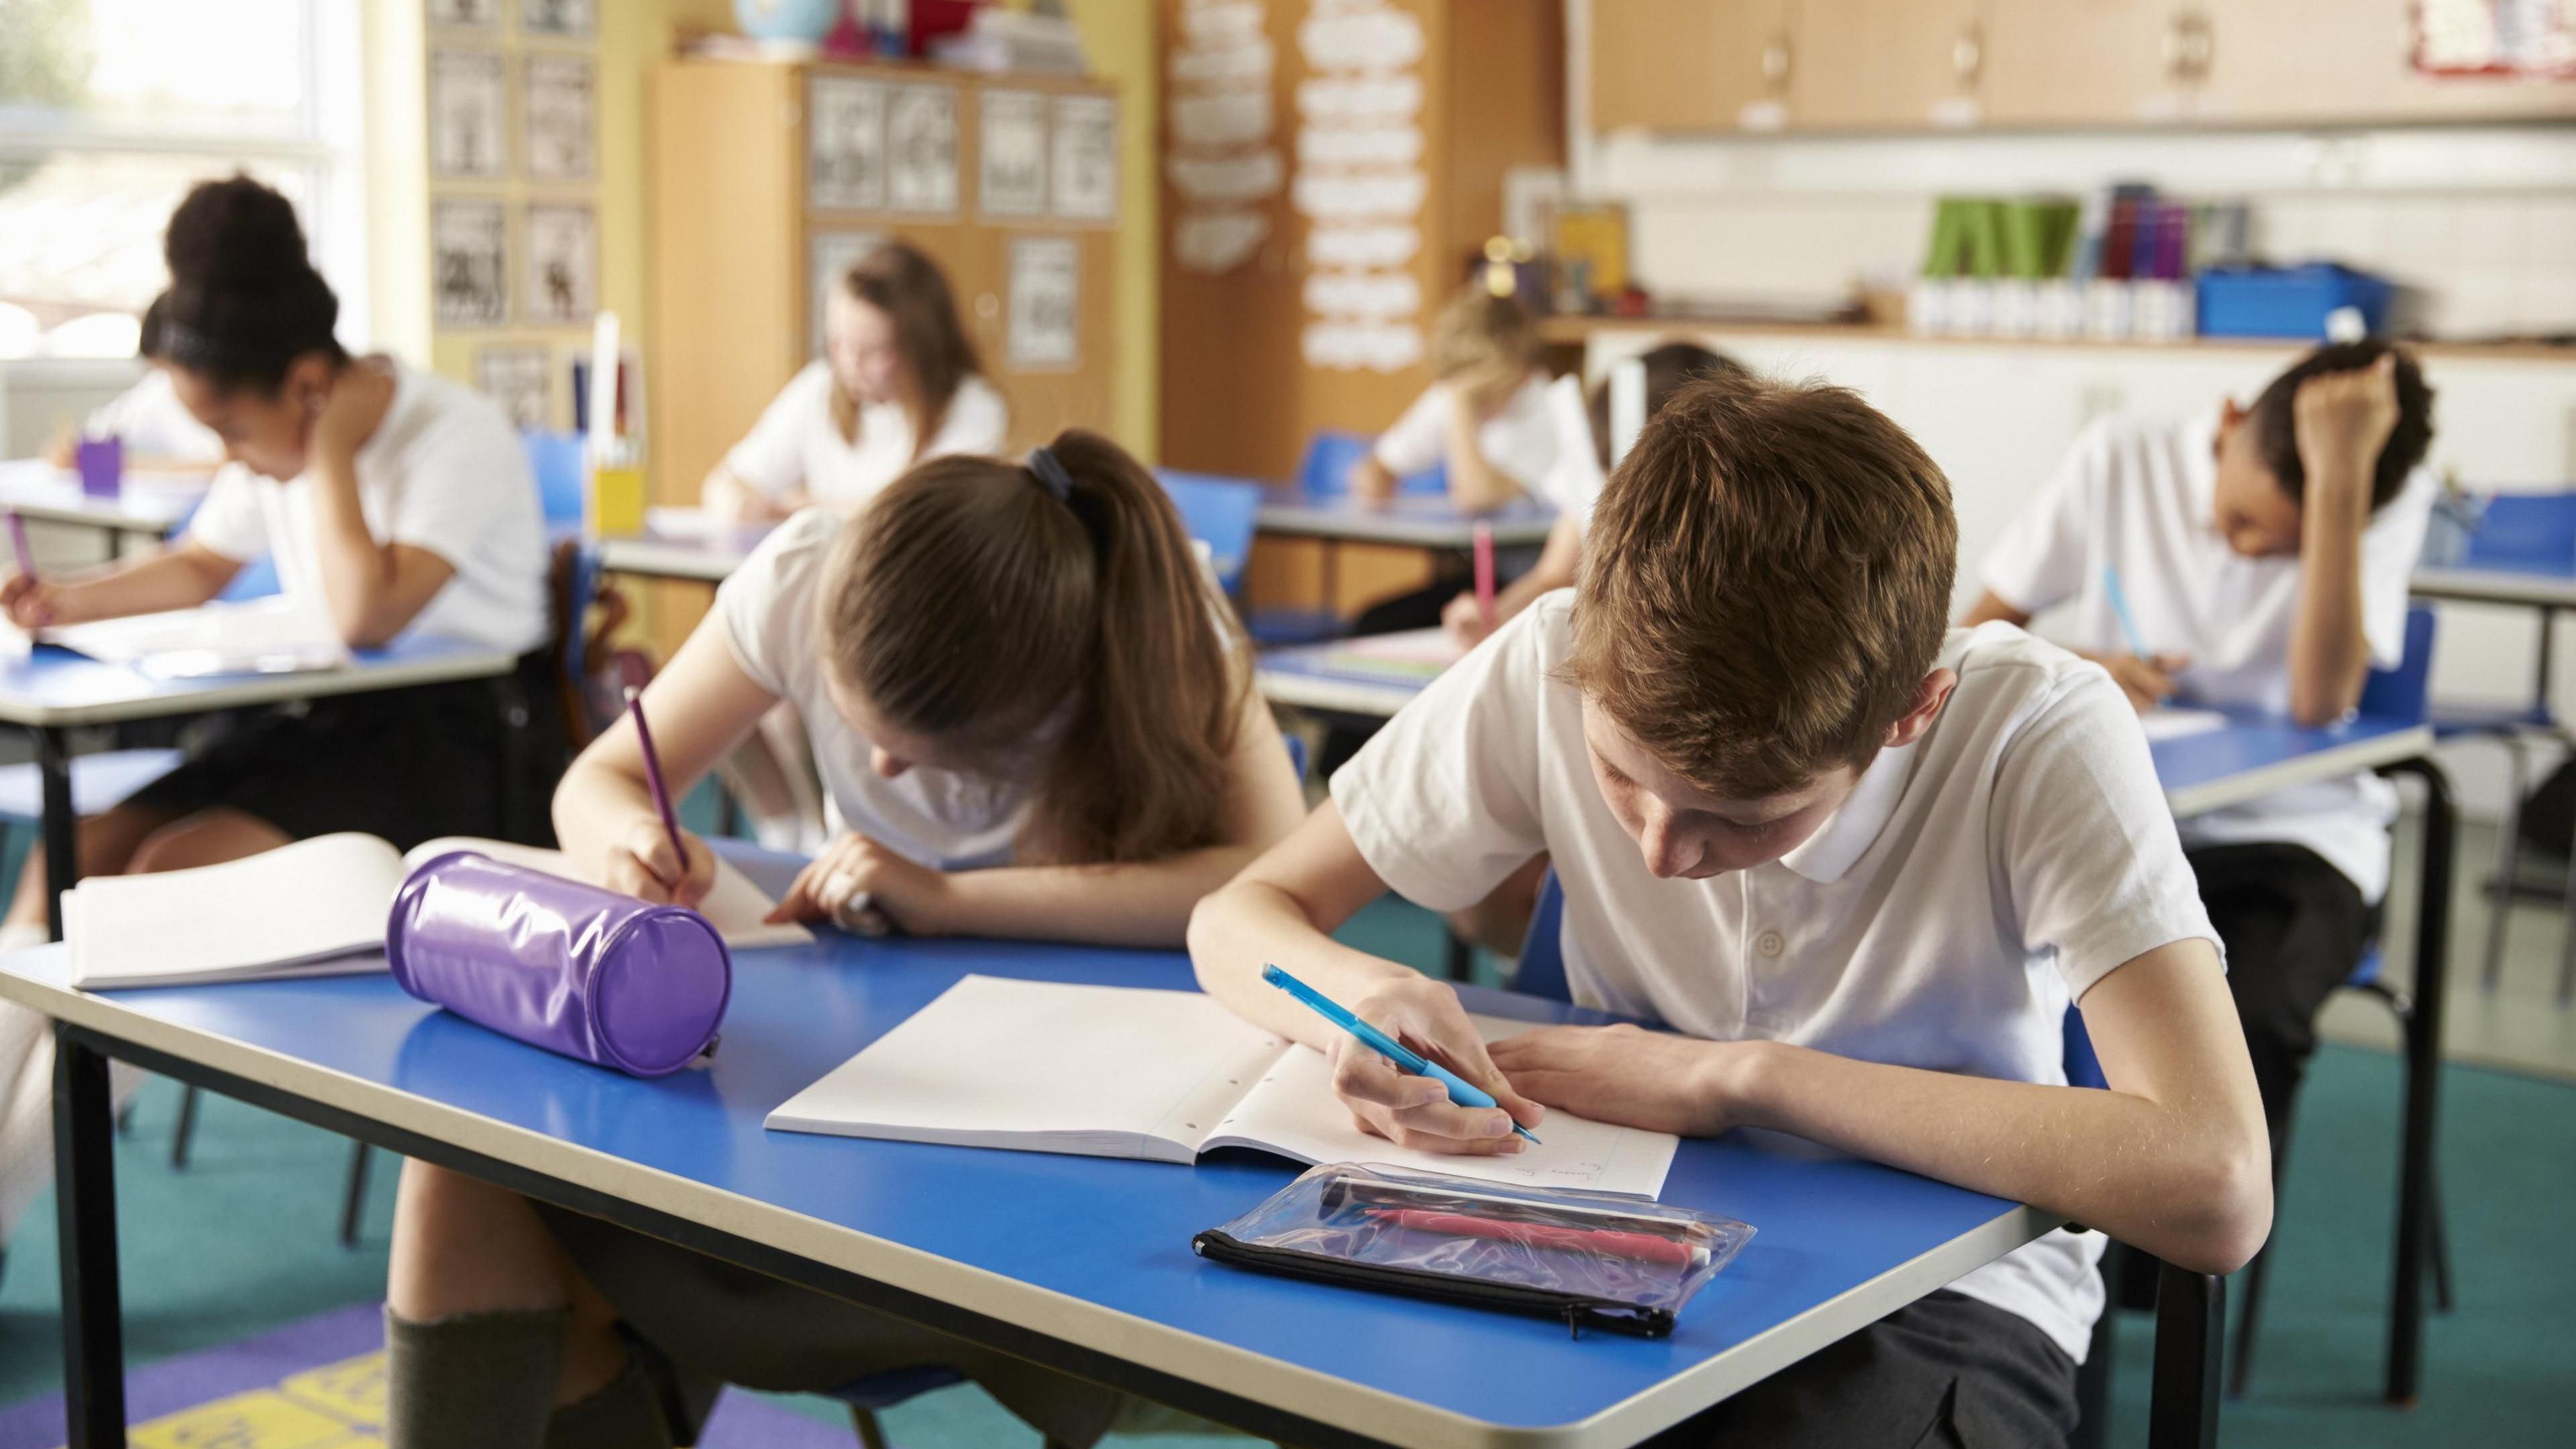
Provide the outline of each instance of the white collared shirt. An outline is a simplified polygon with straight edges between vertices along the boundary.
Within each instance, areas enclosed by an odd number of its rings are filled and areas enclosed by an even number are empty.
[[[912,419],[895,403],[868,404],[861,409],[854,437],[843,437],[832,415],[833,379],[828,361],[817,358],[791,379],[725,460],[725,468],[746,484],[774,500],[802,490],[814,504],[847,514],[919,462],[955,454],[998,454],[1003,450],[1008,422],[1007,407],[999,392],[978,375],[963,378],[928,445],[915,452]]]
[[[1332,781],[1332,794],[1365,860],[1392,889],[1433,910],[1471,905],[1536,853],[1549,852],[1565,895],[1562,936],[1568,983],[1578,1003],[1658,1019],[1705,1039],[1776,1039],[1863,1060],[2040,1084],[2063,1084],[2063,1019],[2071,1001],[2120,964],[2178,939],[2214,939],[2141,736],[2124,700],[2101,669],[2006,625],[1950,633],[1940,660],[1960,681],[1930,729],[1911,747],[1880,752],[1843,805],[1802,845],[1778,861],[1700,881],[1656,879],[1600,794],[1589,764],[1577,689],[1557,676],[1569,652],[1571,591],[1554,592],[1505,626],[1395,717]],[[1950,1285],[2029,1319],[2080,1362],[2100,1303],[2098,1236],[2056,1232]]]
[[[2298,557],[2245,558],[2230,548],[2215,521],[2215,413],[2178,421],[2115,416],[2084,431],[2057,472],[1986,555],[1979,572],[1983,586],[2017,609],[2034,615],[2065,603],[2066,616],[2049,621],[2051,637],[2093,653],[2128,650],[2104,583],[2105,567],[2115,566],[2147,650],[2188,654],[2192,663],[2178,676],[2179,703],[2287,711],[2290,702],[2289,649],[2297,613],[2301,563]],[[2383,896],[2389,879],[2389,828],[2398,807],[2394,788],[2376,776],[2358,775],[2299,787],[2182,822],[2188,845],[2279,841],[2308,847],[2350,879],[2370,902]],[[2364,631],[2375,668],[2393,668],[2402,657],[2409,588],[2437,485],[2428,470],[2418,469],[2397,497],[2378,510],[2362,536],[2361,577]]]
[[[1485,463],[1526,491],[1539,491],[1555,464],[1558,442],[1546,402],[1547,376],[1534,370],[1496,413],[1480,422],[1476,432],[1478,451]],[[1433,382],[1374,444],[1373,457],[1398,479],[1420,474],[1443,462],[1453,387],[1444,382]]]

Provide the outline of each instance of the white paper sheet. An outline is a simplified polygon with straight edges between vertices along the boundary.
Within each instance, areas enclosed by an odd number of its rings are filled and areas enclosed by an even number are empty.
[[[2184,708],[2160,708],[2140,715],[2140,725],[2150,743],[2205,733],[2224,727],[2227,722],[2225,714],[2212,710]]]

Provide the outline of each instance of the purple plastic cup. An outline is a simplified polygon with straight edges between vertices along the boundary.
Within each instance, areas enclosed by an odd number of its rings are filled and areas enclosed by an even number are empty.
[[[410,873],[396,894],[386,933],[387,959],[396,980],[406,991],[514,1039],[645,1078],[674,1072],[709,1050],[730,1001],[730,955],[717,930],[695,911],[640,900],[462,850],[435,855]]]
[[[121,437],[111,435],[103,438],[84,439],[75,445],[75,463],[85,495],[115,497],[120,493],[123,468],[123,449]]]

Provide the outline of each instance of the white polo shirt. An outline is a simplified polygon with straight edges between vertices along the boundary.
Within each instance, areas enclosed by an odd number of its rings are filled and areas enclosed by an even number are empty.
[[[1922,740],[1877,756],[1848,800],[1811,838],[1779,861],[1701,881],[1656,879],[1596,787],[1583,735],[1578,691],[1558,676],[1570,650],[1571,591],[1556,591],[1516,617],[1401,711],[1331,782],[1331,792],[1364,858],[1394,890],[1433,910],[1468,906],[1541,850],[1550,853],[1564,894],[1562,941],[1569,987],[1580,1004],[1655,1018],[1704,1039],[1775,1039],[1862,1060],[2047,1085],[2064,1084],[2062,1023],[2070,1001],[2125,961],[2179,939],[2215,939],[2128,705],[2101,669],[2006,625],[1950,633],[1939,662],[1959,672],[1958,686]],[[2054,1232],[1950,1285],[1958,1292],[2026,1317],[2080,1362],[2101,1301],[2098,1235]]]
[[[930,442],[915,455],[913,426],[908,415],[897,403],[868,404],[860,410],[855,438],[843,437],[832,415],[833,381],[828,361],[818,359],[801,370],[769,405],[750,431],[725,457],[725,467],[745,483],[772,499],[803,490],[815,505],[848,513],[920,461],[955,454],[999,455],[1005,444],[1009,416],[1002,396],[979,375],[963,378]]]
[[[178,399],[166,368],[148,364],[142,377],[133,386],[90,413],[84,430],[91,436],[118,436],[128,457],[205,463],[211,467],[225,460],[224,440],[196,419]]]
[[[455,572],[413,619],[403,634],[451,638],[524,655],[551,637],[550,555],[538,492],[521,440],[496,403],[470,387],[402,363],[386,361],[395,389],[385,415],[354,456],[361,512],[374,539],[422,548],[447,562]],[[229,559],[275,556],[282,585],[289,594],[319,590],[322,576],[310,474],[282,483],[233,463],[219,472],[188,527],[188,536]]]
[[[2175,421],[2116,416],[2086,428],[2057,472],[1982,561],[1980,582],[2004,601],[2031,614],[2070,604],[2065,621],[2050,620],[2050,634],[2072,647],[2101,653],[2128,649],[2106,593],[2104,568],[2115,564],[2146,648],[2191,657],[2177,681],[2180,702],[2286,712],[2291,701],[2288,662],[2302,570],[2298,557],[2246,558],[2230,549],[2214,518],[2216,415]],[[2182,822],[2187,845],[2274,842],[2304,845],[2349,877],[2369,902],[2381,898],[2389,880],[2389,827],[2398,810],[2394,787],[2373,775],[2358,775],[2304,786]],[[2409,588],[2437,484],[2428,470],[2420,469],[2368,525],[2362,540],[2363,625],[2374,667],[2393,668],[2402,657]]]
[[[1530,492],[1539,489],[1555,462],[1559,442],[1546,405],[1547,377],[1534,370],[1496,413],[1478,424],[1477,449],[1487,465]],[[1398,479],[1422,473],[1442,462],[1454,389],[1446,382],[1433,382],[1374,444],[1375,459]]]

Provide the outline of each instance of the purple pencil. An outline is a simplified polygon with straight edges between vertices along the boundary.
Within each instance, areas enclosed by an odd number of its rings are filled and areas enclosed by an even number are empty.
[[[658,757],[641,704],[639,691],[630,686],[624,690],[624,699],[637,734],[650,792],[677,859],[686,872],[687,854]]]

